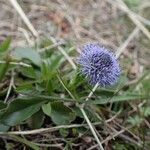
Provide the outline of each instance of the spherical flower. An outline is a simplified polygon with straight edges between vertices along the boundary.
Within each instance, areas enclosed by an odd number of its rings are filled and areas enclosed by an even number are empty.
[[[100,44],[95,44],[87,44],[82,47],[81,48],[81,53],[78,59],[78,63],[81,67],[81,70],[82,74],[86,76],[86,78],[88,78],[90,83],[93,84],[98,84],[103,87],[115,84],[117,81],[119,77],[121,70],[120,72],[120,67],[118,62],[117,59],[114,54]]]

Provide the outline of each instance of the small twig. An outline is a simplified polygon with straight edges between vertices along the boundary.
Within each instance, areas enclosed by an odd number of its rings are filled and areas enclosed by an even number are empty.
[[[142,143],[137,136],[136,139],[139,141],[136,141],[128,136],[127,136],[122,133],[118,135],[120,137],[131,142],[140,147],[143,147]],[[120,127],[134,136],[134,137],[136,136],[132,134],[134,133],[129,132],[129,129],[126,128],[119,125],[118,123],[116,124],[120,126],[118,127]],[[115,128],[111,127],[112,130],[117,133],[118,132]],[[146,150],[146,148],[143,149]],[[116,122],[115,121],[115,123],[116,123]]]
[[[37,129],[25,131],[16,131],[4,132],[0,132],[0,135],[7,134],[23,135],[38,134],[45,132],[53,132],[58,130],[62,128],[66,129],[69,128],[67,129],[72,128],[87,127],[89,126],[86,124],[73,124],[71,125],[62,125],[54,127],[44,128]],[[106,123],[108,123],[112,121],[116,118],[118,114],[114,115],[114,116],[107,120],[106,119]],[[96,123],[92,123],[92,125],[99,125],[102,123],[100,122],[94,122]]]
[[[145,18],[137,14],[135,14],[141,22],[142,22],[146,25],[150,26],[150,20],[148,20]]]
[[[87,123],[88,124],[91,131],[97,142],[99,147],[100,147],[100,150],[104,150],[104,149],[95,131],[88,117],[87,116],[87,115],[82,107],[79,107]]]
[[[32,40],[31,40],[28,32],[24,29],[20,27],[19,26],[18,30],[23,33],[29,45],[32,46],[33,44]]]
[[[36,38],[38,37],[38,33],[35,29],[32,24],[29,20],[24,12],[16,0],[9,0],[10,2],[19,14],[25,23],[32,33]]]
[[[118,49],[116,53],[116,57],[118,58],[127,46],[132,39],[136,36],[139,31],[139,29],[137,26],[128,37],[125,41]]]
[[[31,65],[21,62],[9,62],[9,64],[14,65],[18,65],[26,67],[31,67]],[[4,64],[8,62],[5,61],[0,61],[0,64]]]
[[[4,103],[6,103],[9,96],[12,88],[14,85],[14,74],[13,70],[12,70],[10,82],[7,93],[5,98]]]
[[[71,25],[73,31],[77,39],[80,39],[81,38],[78,32],[78,28],[76,24],[75,23],[75,22],[71,16],[70,17],[71,12],[68,10],[70,10],[70,6],[65,3],[64,0],[60,0],[57,2],[59,2],[61,6],[64,6],[62,8],[66,11],[68,12],[66,16],[66,18],[69,22]],[[69,14],[69,15],[68,16],[68,14]]]
[[[115,124],[119,127],[126,130],[126,132],[127,132],[132,135],[135,139],[139,141],[141,139],[133,133],[128,129],[127,129],[123,126],[119,124],[119,123],[114,121],[114,125]]]
[[[149,150],[145,147],[143,147],[142,142],[138,141],[136,141],[128,136],[123,134],[121,134],[118,136],[124,140],[128,141],[136,145],[144,150]]]
[[[37,143],[34,142],[34,144],[41,147],[45,147],[54,148],[59,148],[57,147],[61,148],[62,147],[64,143],[53,144],[49,144]]]
[[[122,0],[114,0],[116,1],[110,0],[106,0],[113,5],[114,5],[119,9],[120,9],[126,13],[127,13],[127,14],[134,24],[144,33],[146,37],[148,37],[149,40],[150,38],[150,33],[146,27],[140,22],[142,21],[139,21],[139,19],[126,5]]]
[[[64,50],[62,47],[58,46],[58,50],[62,53],[71,65],[74,70],[78,69],[77,68],[77,66],[75,64],[69,56]],[[52,36],[51,38],[52,41],[55,45],[57,42]]]
[[[54,44],[43,48],[38,50],[39,53],[42,53],[46,51],[57,47],[65,43],[63,42],[57,42],[59,43],[54,43]]]
[[[113,135],[109,135],[106,139],[101,142],[102,144],[107,142],[111,140],[112,139],[113,139],[127,130],[123,129],[117,132]],[[87,149],[88,150],[92,150],[98,147],[97,143],[96,145],[94,145]],[[128,129],[132,128],[133,127],[128,127]]]
[[[46,132],[53,132],[63,128],[66,129],[73,128],[77,128],[85,126],[87,127],[89,125],[85,124],[75,124],[71,125],[62,125],[54,127],[47,128],[43,128],[31,130],[25,131],[16,131],[4,132],[0,132],[1,135],[9,134],[20,135],[27,135],[34,134],[38,134]],[[93,123],[93,125],[98,125],[102,123],[100,122],[95,122],[97,123]]]
[[[99,84],[97,83],[93,88],[87,97],[86,100],[87,101],[91,98],[93,94],[96,90],[98,88]]]

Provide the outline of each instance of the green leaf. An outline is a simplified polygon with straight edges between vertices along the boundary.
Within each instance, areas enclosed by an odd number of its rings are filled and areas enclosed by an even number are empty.
[[[141,124],[143,120],[144,119],[139,116],[137,115],[133,117],[130,116],[128,119],[128,122],[134,126],[137,126]]]
[[[58,72],[57,76],[60,82],[64,88],[73,99],[76,97],[72,94],[72,93],[68,87],[68,85],[67,85],[65,80],[63,79],[62,78],[59,72]]]
[[[22,93],[27,94],[32,92],[32,94],[35,90],[34,86],[33,88],[33,83],[31,82],[32,83],[28,82],[23,82],[25,83],[22,82],[16,89],[16,90],[18,93]]]
[[[3,103],[4,102],[0,101],[0,112],[2,108],[3,109],[6,108],[7,104]]]
[[[21,67],[21,73],[25,76],[29,78],[34,79],[36,78],[36,73],[33,67]]]
[[[75,69],[77,70],[73,70],[69,75],[70,81],[68,86],[70,87],[68,88],[75,89],[79,87],[79,86],[85,82],[85,78],[83,76],[79,75],[79,69]]]
[[[127,147],[126,149],[126,145],[118,143],[116,143],[113,145],[113,149],[116,150],[129,150]]]
[[[33,98],[34,99],[19,99],[15,100],[11,103],[10,103],[8,107],[2,115],[1,114],[0,122],[4,124],[5,125],[13,126],[14,125],[18,124],[27,119],[30,117],[40,109],[40,107],[45,101],[41,99],[37,99]]]
[[[135,100],[139,100],[146,99],[150,98],[150,95],[137,95],[131,94],[133,95],[129,94],[131,95],[123,95],[115,96],[111,98],[103,98],[103,97],[99,99],[93,101],[89,101],[89,103],[96,104],[105,104],[115,102],[121,102]]]
[[[32,149],[35,150],[40,150],[40,148],[33,142],[31,142],[24,138],[19,137],[19,136],[14,135],[10,135],[8,136],[12,137],[13,140],[18,141],[26,145]]]
[[[56,71],[59,67],[61,64],[63,60],[61,55],[59,56],[54,56],[56,55],[52,56],[51,57],[44,60],[42,64],[41,70],[42,74],[42,79],[45,80],[50,80],[54,75],[55,77]]]
[[[75,114],[70,108],[66,106],[61,102],[52,102],[51,105],[51,112],[50,116],[55,124],[59,125],[63,125],[68,124],[74,120],[75,118]]]
[[[76,115],[77,116],[81,118],[85,118],[84,117],[80,109],[79,110],[79,106],[78,108],[77,106],[73,108],[74,111]]]
[[[46,104],[44,104],[42,105],[42,109],[45,114],[49,116],[51,115],[51,102],[50,102]]]
[[[36,50],[33,49],[28,47],[24,48],[23,48],[19,47],[21,48],[17,48],[12,52],[12,56],[16,57],[15,58],[20,60],[25,59],[29,60],[35,65],[39,66],[40,67],[41,66],[41,62],[42,62],[41,58],[39,54]]]
[[[62,135],[60,136],[67,137],[69,135],[69,131],[70,130],[66,129],[63,128],[59,130],[59,133]]]
[[[143,115],[145,117],[149,117],[150,115],[150,106],[146,106],[144,107],[140,107],[140,111],[141,115]]]
[[[10,126],[5,125],[1,123],[0,124],[0,132],[5,132],[9,130]]]
[[[10,37],[8,38],[0,44],[0,53],[5,52],[9,47],[11,42],[11,38]]]
[[[146,73],[144,74],[142,79],[141,82],[138,82],[142,84],[142,86],[140,90],[141,90],[141,93],[148,94],[149,94],[150,88],[150,83],[149,85],[150,81],[150,72],[147,72],[147,75]],[[144,77],[144,75],[145,75],[145,76]]]
[[[0,83],[1,81],[4,77],[9,67],[9,62],[4,63],[6,64],[0,64]]]
[[[28,124],[30,128],[35,129],[40,128],[42,125],[44,121],[44,114],[41,109],[40,111],[39,109],[39,111],[32,115],[28,120]]]
[[[56,55],[58,56],[53,55],[49,58],[50,70],[52,71],[56,71],[62,63],[62,62],[65,60],[61,58],[63,58],[62,55]]]

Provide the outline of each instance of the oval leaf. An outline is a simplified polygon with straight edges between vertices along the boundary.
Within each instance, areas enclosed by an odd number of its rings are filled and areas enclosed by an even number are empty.
[[[58,125],[68,124],[74,120],[75,118],[75,114],[70,108],[66,106],[61,102],[51,102],[51,115],[50,115],[54,123]]]
[[[48,104],[44,104],[42,105],[42,109],[45,114],[49,116],[51,116],[51,103],[49,102]]]
[[[34,99],[19,99],[15,100],[11,103],[10,104],[3,114],[1,115],[0,122],[4,124],[5,125],[12,126],[18,124],[27,119],[39,110],[41,105],[45,102],[41,99],[36,99],[32,98]]]
[[[27,48],[16,48],[12,53],[13,56],[17,59],[28,59],[29,60],[34,64],[40,67],[41,65],[41,61],[42,63],[41,58],[38,52],[31,48],[25,47]]]

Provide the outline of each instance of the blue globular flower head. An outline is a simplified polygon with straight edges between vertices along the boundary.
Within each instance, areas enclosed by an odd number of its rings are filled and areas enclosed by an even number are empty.
[[[109,86],[115,84],[117,81],[121,72],[119,63],[117,59],[114,54],[107,49],[103,46],[99,44],[92,43],[88,44],[87,44],[82,47],[81,48],[81,53],[78,59],[78,63],[81,67],[81,71],[84,76],[89,79],[89,81],[92,85],[94,84],[98,84],[103,87]]]

